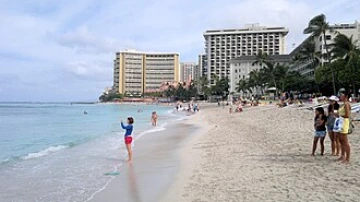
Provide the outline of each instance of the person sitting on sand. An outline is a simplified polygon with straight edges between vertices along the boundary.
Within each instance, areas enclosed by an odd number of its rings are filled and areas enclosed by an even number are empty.
[[[128,158],[127,162],[131,163],[132,159],[132,151],[131,144],[133,139],[131,135],[132,135],[134,119],[132,117],[128,117],[127,119],[127,123],[128,125],[126,127],[123,123],[123,121],[121,121],[121,127],[126,130],[124,136],[124,140],[126,147],[126,148],[128,152]]]
[[[303,107],[303,103],[300,99],[298,103],[299,107]]]
[[[156,111],[153,111],[152,114],[151,118],[152,124],[152,126],[156,126],[157,124],[158,115],[157,115]]]
[[[314,124],[315,133],[313,142],[312,153],[312,154],[310,155],[315,156],[315,153],[318,141],[320,138],[321,151],[321,155],[324,155],[324,142],[326,134],[326,127],[325,127],[327,119],[325,115],[324,109],[321,107],[319,107],[315,109],[315,113]]]
[[[243,111],[241,103],[238,105],[237,112],[242,112]]]

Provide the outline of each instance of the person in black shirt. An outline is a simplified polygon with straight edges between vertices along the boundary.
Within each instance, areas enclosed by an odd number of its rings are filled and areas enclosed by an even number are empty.
[[[324,109],[321,107],[319,107],[315,109],[314,127],[315,131],[315,133],[313,143],[312,154],[310,155],[315,156],[315,153],[318,141],[320,138],[321,151],[321,155],[324,155],[324,142],[326,134],[326,127],[325,127],[327,119],[325,115]]]

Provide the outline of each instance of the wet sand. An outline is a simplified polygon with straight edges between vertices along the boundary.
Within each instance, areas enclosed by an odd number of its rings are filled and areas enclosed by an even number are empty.
[[[134,159],[132,164],[124,163],[119,169],[120,174],[113,179],[106,188],[95,195],[91,202],[117,202],[121,201],[132,202],[137,202],[158,201],[161,196],[165,193],[169,186],[174,180],[176,174],[179,170],[180,166],[179,152],[182,147],[187,144],[191,135],[194,135],[197,128],[193,125],[181,123],[173,123],[167,126],[166,125],[167,130],[146,134],[134,143]]]

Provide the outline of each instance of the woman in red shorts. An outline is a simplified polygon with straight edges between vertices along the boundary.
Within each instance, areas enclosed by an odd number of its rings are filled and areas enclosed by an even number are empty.
[[[127,162],[131,163],[132,159],[132,153],[131,144],[133,139],[131,135],[132,135],[134,119],[132,117],[128,117],[127,120],[127,126],[124,125],[122,121],[121,122],[121,127],[126,130],[125,132],[124,139],[125,143],[128,153],[128,158]]]

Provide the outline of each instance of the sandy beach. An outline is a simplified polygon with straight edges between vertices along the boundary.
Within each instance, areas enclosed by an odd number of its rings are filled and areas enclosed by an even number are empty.
[[[203,126],[197,135],[192,138],[188,145],[184,146],[181,151],[181,168],[175,180],[162,198],[162,202],[177,201],[181,202],[188,201],[200,202],[217,201],[359,201],[360,185],[359,175],[360,167],[360,132],[357,127],[352,135],[348,135],[351,147],[351,165],[345,165],[335,161],[336,157],[331,156],[329,137],[326,137],[325,146],[325,156],[320,156],[319,147],[315,157],[310,157],[313,137],[313,111],[305,109],[301,110],[289,107],[280,109],[273,106],[249,107],[242,113],[228,114],[228,108],[217,107],[205,109],[193,117],[190,121],[194,124]]]

